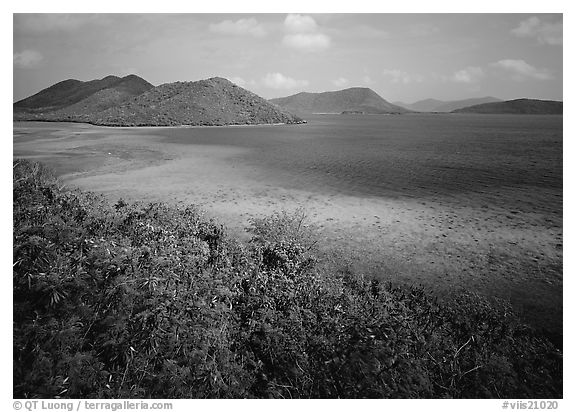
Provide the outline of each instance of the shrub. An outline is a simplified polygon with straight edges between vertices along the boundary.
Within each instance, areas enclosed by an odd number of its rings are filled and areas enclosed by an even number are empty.
[[[562,355],[545,338],[518,321],[506,305],[496,306],[480,296],[465,293],[441,302],[419,289],[393,287],[351,272],[332,272],[317,263],[315,231],[301,210],[253,220],[248,230],[253,239],[245,245],[229,237],[223,227],[212,221],[206,221],[194,207],[179,209],[160,204],[132,205],[121,200],[111,207],[102,197],[76,191],[65,191],[43,166],[20,160],[14,163],[14,262],[13,266],[14,322],[14,397],[167,398],[360,398],[526,397],[535,398],[560,397],[562,393]]]

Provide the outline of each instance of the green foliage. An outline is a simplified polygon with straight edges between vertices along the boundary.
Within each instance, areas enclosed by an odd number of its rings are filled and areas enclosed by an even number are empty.
[[[95,195],[63,190],[43,166],[25,161],[14,162],[14,263],[13,267],[14,321],[14,397],[167,398],[361,398],[421,398],[466,397],[545,398],[562,396],[562,355],[545,339],[518,321],[507,307],[493,305],[476,295],[461,295],[439,302],[421,290],[392,287],[347,271],[331,273],[317,265],[315,233],[301,210],[251,221],[252,239],[246,246],[228,237],[223,227],[204,219],[195,208],[175,209],[162,204],[130,205],[122,200],[111,206]]]

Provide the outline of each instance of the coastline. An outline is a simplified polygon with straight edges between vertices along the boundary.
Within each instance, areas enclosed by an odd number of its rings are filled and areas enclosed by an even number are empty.
[[[224,224],[237,236],[247,238],[245,230],[252,218],[260,218],[280,210],[292,211],[303,206],[323,237],[324,254],[344,257],[357,272],[396,283],[421,285],[440,295],[463,289],[511,301],[528,318],[544,327],[561,330],[561,306],[552,306],[562,297],[562,276],[548,270],[562,262],[561,252],[550,247],[561,240],[562,227],[543,229],[537,215],[505,215],[498,207],[479,209],[472,206],[473,201],[464,194],[462,199],[420,198],[388,198],[347,194],[325,187],[317,191],[304,182],[300,188],[286,185],[286,177],[245,160],[251,148],[225,145],[166,143],[166,138],[152,131],[167,129],[160,127],[141,128],[97,127],[83,124],[71,129],[54,127],[46,139],[40,126],[20,141],[14,140],[15,156],[28,156],[54,167],[66,186],[103,194],[113,203],[119,199],[144,202],[164,202],[177,205],[195,204],[209,216]],[[530,195],[511,191],[507,196]],[[499,191],[485,196],[503,196]],[[538,299],[534,298],[533,290],[538,290]],[[151,129],[150,134],[137,132]]]
[[[28,120],[13,120],[13,123],[35,122],[44,123],[54,123],[77,124],[81,124],[104,128],[123,129],[171,129],[175,128],[179,129],[198,128],[227,127],[240,127],[263,126],[272,126],[295,125],[307,124],[308,122],[304,120],[294,123],[273,123],[235,124],[237,123],[218,125],[184,125],[162,126],[119,126],[103,125],[86,122],[75,121],[55,120],[38,119]]]

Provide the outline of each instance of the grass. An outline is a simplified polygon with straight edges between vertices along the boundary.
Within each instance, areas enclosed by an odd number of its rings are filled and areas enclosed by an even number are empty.
[[[461,294],[441,302],[420,289],[393,287],[333,265],[320,264],[316,250],[319,240],[302,213],[280,213],[250,222],[251,241],[246,245],[230,237],[222,226],[207,220],[194,207],[176,208],[162,204],[132,205],[120,200],[114,206],[94,194],[64,190],[42,165],[18,159],[14,163],[14,244],[13,284],[14,304],[13,396],[17,398],[531,398],[562,398],[562,353],[543,337],[519,321],[505,304],[496,305],[475,294]]]

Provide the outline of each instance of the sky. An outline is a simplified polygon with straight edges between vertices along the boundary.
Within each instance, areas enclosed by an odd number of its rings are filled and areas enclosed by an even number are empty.
[[[528,98],[563,100],[563,15],[557,14],[370,14],[13,14],[13,101],[18,101],[60,81],[71,78],[85,81],[104,77],[111,74],[119,76],[135,74],[156,85],[177,81],[193,81],[217,76],[224,77],[265,98],[282,97],[303,91],[317,92],[356,87],[370,87],[388,101],[410,103],[423,99],[455,100],[474,97],[493,96],[503,99]]]

